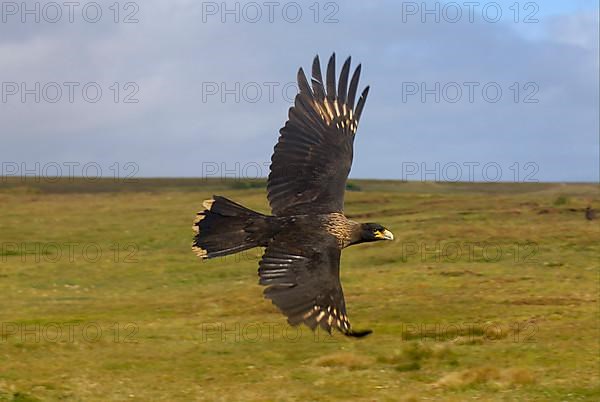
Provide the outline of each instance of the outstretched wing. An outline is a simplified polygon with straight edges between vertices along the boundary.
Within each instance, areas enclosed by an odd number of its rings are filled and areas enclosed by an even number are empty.
[[[347,317],[344,297],[339,276],[340,251],[337,246],[337,241],[333,236],[326,234],[299,245],[297,233],[277,235],[269,244],[259,265],[259,284],[268,286],[263,294],[286,315],[291,325],[305,324],[314,330],[318,325],[330,333],[334,327],[348,336],[361,337],[367,335],[372,331],[353,331]]]
[[[339,82],[336,89],[335,66],[335,53],[328,62],[325,85],[323,80],[318,55],[314,60],[312,68],[312,90],[301,67],[298,73],[299,92],[295,99],[294,106],[289,109],[289,119],[281,130],[279,140],[275,147],[267,187],[269,201],[274,215],[341,212],[343,208],[346,181],[351,167],[353,155],[353,143],[358,124],[368,94],[369,86],[364,89],[355,108],[354,107],[361,67],[357,67],[350,81],[349,90],[348,83],[351,58],[346,59],[341,71]]]

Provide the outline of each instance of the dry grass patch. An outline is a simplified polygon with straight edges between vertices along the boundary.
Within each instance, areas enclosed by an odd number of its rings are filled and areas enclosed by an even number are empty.
[[[432,341],[436,342],[451,341],[456,341],[463,342],[465,338],[475,340],[479,338],[483,341],[496,341],[506,338],[511,331],[510,325],[503,325],[499,323],[491,322],[481,324],[456,324],[450,323],[446,324],[426,323],[402,332],[402,339],[407,341],[414,340]]]
[[[352,370],[356,370],[369,368],[374,363],[374,359],[370,357],[347,352],[339,352],[327,355],[315,359],[313,363],[318,366],[323,367],[340,367]]]
[[[395,365],[396,371],[410,371],[419,370],[424,362],[429,359],[448,360],[455,361],[455,355],[448,343],[441,343],[429,345],[423,342],[412,342],[405,345],[400,351],[396,351],[390,355],[379,357],[378,361],[382,363]]]
[[[484,341],[483,337],[472,337],[460,336],[456,338],[452,341],[457,345],[480,345],[484,343]]]
[[[490,385],[500,388],[505,388],[535,383],[535,375],[528,369],[519,368],[499,369],[495,367],[478,367],[447,374],[432,385],[437,388],[464,388],[483,384]]]

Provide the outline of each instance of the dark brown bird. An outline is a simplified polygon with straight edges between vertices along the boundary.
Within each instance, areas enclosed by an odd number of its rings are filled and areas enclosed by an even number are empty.
[[[585,216],[587,220],[591,220],[595,219],[596,215],[596,211],[589,206],[588,206],[585,211]]]
[[[349,336],[360,337],[369,334],[370,330],[354,331],[348,320],[340,278],[340,257],[342,249],[351,245],[381,240],[393,240],[392,233],[379,224],[355,222],[346,218],[343,212],[345,188],[353,157],[353,142],[369,89],[366,87],[355,105],[361,66],[357,67],[348,83],[351,58],[347,59],[342,67],[339,82],[336,87],[335,53],[329,60],[324,81],[318,56],[313,60],[311,86],[302,69],[298,73],[299,92],[289,112],[289,119],[281,130],[279,140],[275,147],[267,187],[272,216],[260,214],[218,195],[204,202],[204,210],[198,213],[193,228],[196,233],[192,247],[195,253],[203,259],[227,255],[258,246],[267,247],[258,268],[259,284],[267,286],[263,294],[287,316],[291,325],[305,324],[314,330],[318,326],[330,332],[334,328]]]

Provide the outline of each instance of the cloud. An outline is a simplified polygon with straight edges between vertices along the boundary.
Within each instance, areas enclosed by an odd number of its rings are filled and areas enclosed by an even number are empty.
[[[133,10],[120,10],[120,23],[113,23],[112,2],[101,2],[104,19],[94,24],[85,21],[23,24],[11,19],[0,25],[0,75],[4,83],[25,83],[28,89],[57,82],[64,93],[60,101],[51,104],[45,98],[53,96],[51,85],[38,104],[31,93],[22,104],[19,92],[0,104],[2,125],[2,160],[34,163],[38,161],[95,161],[107,166],[116,161],[132,161],[140,165],[140,176],[197,176],[202,174],[202,162],[245,163],[268,161],[280,127],[285,123],[292,93],[283,94],[283,87],[294,81],[299,65],[309,69],[314,54],[319,53],[323,62],[334,49],[340,62],[348,55],[363,63],[362,83],[373,86],[357,138],[353,177],[401,178],[403,161],[429,165],[457,162],[499,163],[507,173],[501,178],[511,180],[509,167],[516,163],[536,162],[539,180],[598,180],[598,10],[565,12],[541,19],[530,28],[543,34],[528,36],[528,26],[514,22],[506,7],[503,20],[492,24],[478,15],[473,23],[464,18],[455,24],[445,20],[421,22],[420,15],[406,15],[401,2],[388,1],[340,3],[334,8],[318,2],[318,16],[312,2],[299,2],[303,14],[297,23],[288,2],[283,2],[274,10],[272,24],[264,6],[260,22],[248,22],[255,14],[243,14],[245,2],[238,5],[240,22],[234,23],[235,13],[207,14],[207,2],[181,1],[166,2],[144,1],[134,16],[140,22],[126,25],[121,19]],[[421,92],[407,97],[406,86],[413,83],[440,90],[421,101]],[[102,89],[102,97],[96,104],[89,101],[82,89]],[[71,103],[64,82],[78,82]],[[503,91],[501,99],[494,103],[488,97],[497,86]],[[216,83],[220,93],[207,96],[206,87]],[[449,101],[457,87],[463,94],[455,104]],[[469,83],[476,83],[473,102],[468,99]],[[235,89],[239,82],[239,90],[222,97],[222,89]],[[235,10],[234,2],[228,2],[228,10]]]

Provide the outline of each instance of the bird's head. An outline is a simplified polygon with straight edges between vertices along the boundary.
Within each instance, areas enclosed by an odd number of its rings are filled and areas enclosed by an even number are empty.
[[[361,225],[361,242],[369,242],[383,240],[393,240],[394,238],[393,233],[381,225],[376,223],[365,223]]]

